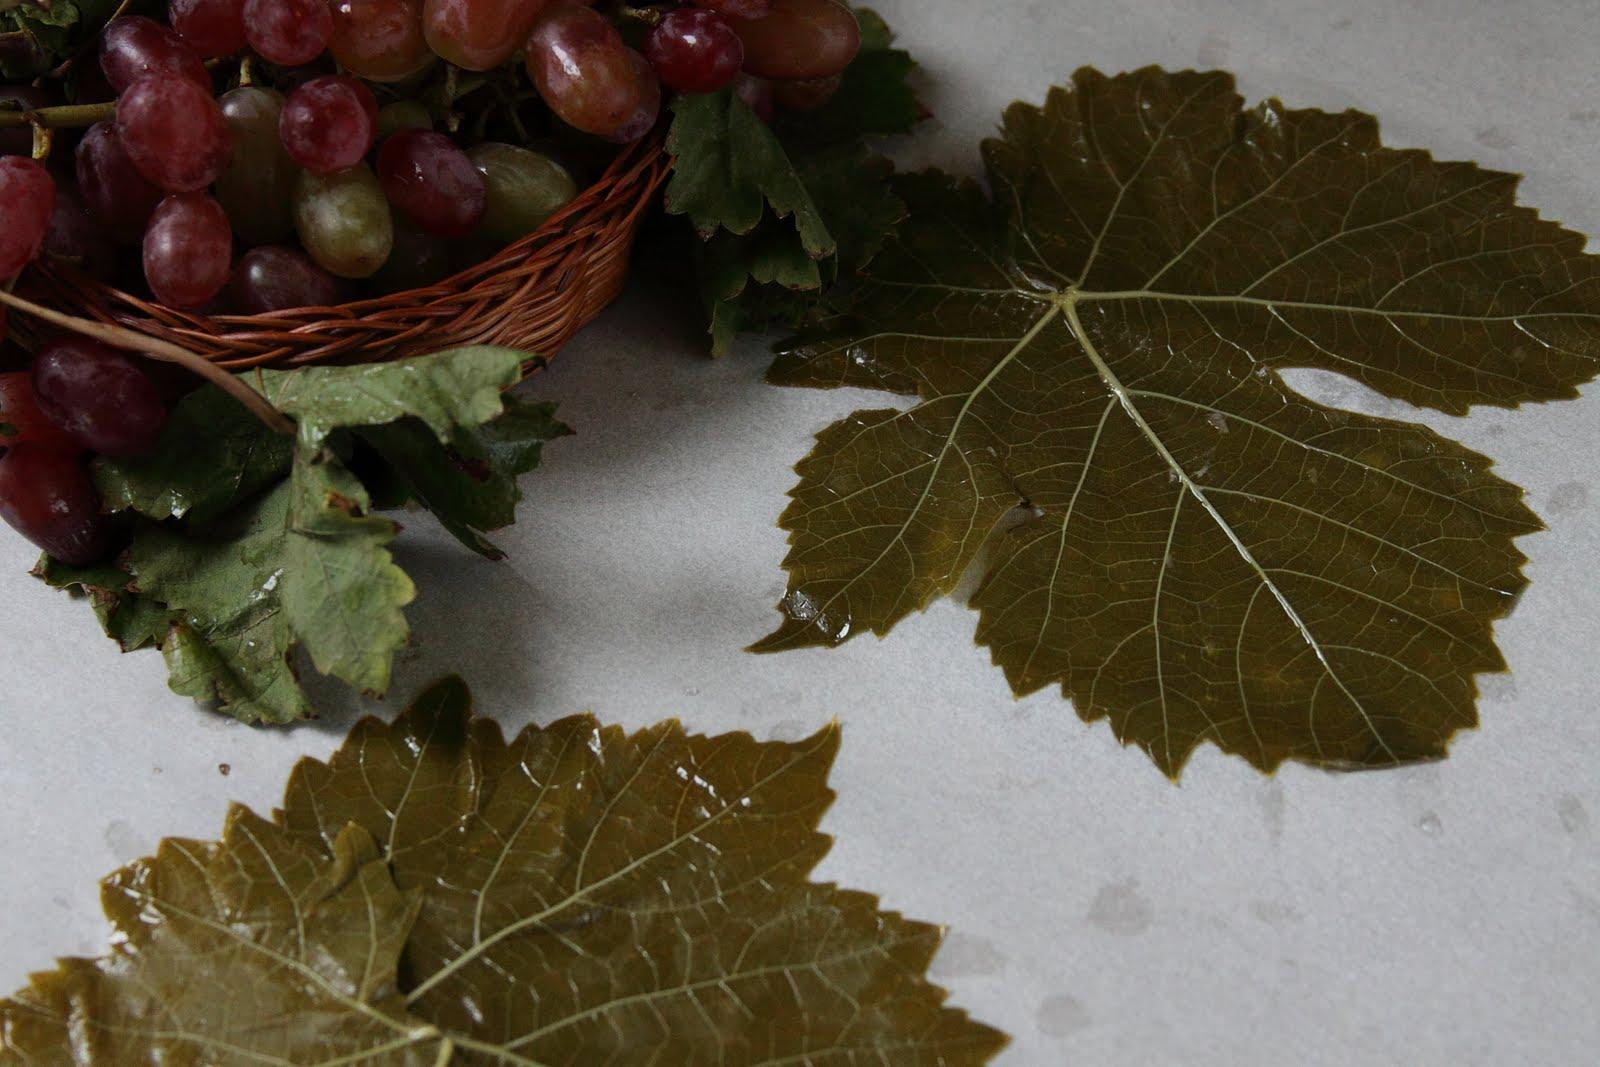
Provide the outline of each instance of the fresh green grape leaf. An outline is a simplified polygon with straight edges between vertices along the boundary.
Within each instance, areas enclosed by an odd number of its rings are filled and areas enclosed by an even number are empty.
[[[401,361],[346,367],[322,367],[263,373],[258,381],[264,394],[277,409],[297,421],[301,446],[316,450],[336,429],[383,425],[405,418],[417,418],[430,427],[440,440],[448,442],[456,427],[481,425],[502,413],[501,393],[520,380],[522,363],[529,358],[525,352],[490,346],[471,346]]]
[[[175,841],[107,881],[104,899],[118,939],[110,959],[67,961],[0,1006],[0,1063],[646,1064],[743,1065],[805,1063],[985,1064],[1006,1039],[951,1007],[924,974],[941,937],[938,929],[880,910],[875,897],[808,880],[830,843],[816,828],[833,795],[825,782],[839,743],[833,726],[800,743],[758,743],[747,735],[690,736],[674,721],[631,735],[585,716],[527,729],[508,743],[493,722],[473,718],[466,686],[452,679],[433,688],[393,724],[363,720],[328,763],[305,759],[292,774],[283,808],[271,821],[235,809],[219,844]]]
[[[196,522],[208,522],[281,480],[287,474],[293,457],[293,440],[266,429],[259,419],[221,389],[208,385],[184,398],[173,409],[155,449],[141,457],[97,459],[94,466],[95,480],[108,511],[133,510],[154,520],[187,517]]]
[[[484,538],[483,533],[512,525],[522,495],[517,478],[538,466],[544,444],[572,432],[554,417],[554,405],[530,403],[508,395],[503,415],[479,428],[458,428],[447,447],[419,421],[407,420],[362,430],[361,435],[390,466],[411,496],[423,504],[466,546],[492,559],[503,559],[505,554]]]
[[[741,235],[751,233],[770,209],[779,218],[792,219],[806,252],[816,260],[832,254],[836,246],[791,160],[774,133],[731,89],[713,93],[680,95],[672,105],[674,116],[667,147],[673,158],[673,174],[666,192],[666,206],[671,213],[688,215],[704,239],[722,230]]]
[[[501,559],[481,533],[510,524],[521,495],[516,479],[537,465],[544,442],[566,432],[549,407],[502,396],[502,389],[517,381],[524,353],[478,346],[383,366],[308,369],[254,375],[255,382],[280,409],[300,419],[296,437],[277,436],[220,389],[202,388],[177,405],[155,450],[141,458],[96,461],[96,481],[110,510],[134,512],[127,573],[112,567],[79,573],[47,559],[39,574],[54,585],[86,591],[105,629],[126,651],[157,644],[167,660],[173,689],[248,722],[284,723],[308,716],[313,710],[294,673],[295,656],[303,649],[317,670],[379,695],[388,687],[394,655],[410,640],[404,613],[416,590],[388,552],[397,524],[374,514],[374,490],[386,504],[417,499],[470,547]]]
[[[48,585],[87,598],[108,637],[117,642],[124,653],[161,644],[173,626],[172,612],[165,605],[134,591],[132,574],[110,564],[86,567],[73,567],[45,555],[31,573]]]
[[[1285,386],[1279,369],[1301,365],[1338,371],[1394,398],[1447,411],[1573,396],[1600,359],[1600,260],[1583,254],[1584,239],[1514,203],[1515,177],[1382,146],[1371,116],[1290,110],[1274,100],[1245,112],[1228,75],[1147,69],[1112,78],[1084,69],[1040,107],[1015,104],[984,153],[993,196],[936,173],[901,183],[912,217],[855,294],[844,319],[788,343],[770,375],[783,385],[871,387],[916,397],[909,409],[862,411],[821,433],[782,520],[792,539],[784,623],[758,650],[834,644],[868,630],[879,634],[954,586],[985,545],[978,634],[1019,695],[1059,684],[1086,720],[1104,719],[1172,776],[1206,740],[1267,770],[1289,758],[1332,767],[1383,765],[1442,756],[1454,731],[1476,723],[1474,674],[1505,669],[1490,630],[1526,584],[1514,538],[1541,528],[1516,487],[1492,475],[1490,461],[1420,426],[1352,414],[1308,401]]]
[[[129,553],[129,566],[142,594],[170,607],[181,619],[162,646],[174,690],[248,722],[284,723],[311,716],[312,710],[294,674],[292,663],[296,640],[281,601],[292,490],[289,481],[200,531],[151,523],[140,526]]]
[[[406,644],[410,633],[402,609],[416,598],[415,585],[394,562],[388,548],[399,530],[393,521],[369,514],[370,502],[360,481],[330,454],[310,456],[296,456],[278,592],[288,624],[321,673],[341,679],[366,692],[380,695],[388,689],[394,655]]]

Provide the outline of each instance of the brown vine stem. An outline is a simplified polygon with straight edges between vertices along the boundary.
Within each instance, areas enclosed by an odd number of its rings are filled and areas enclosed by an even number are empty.
[[[179,365],[221,388],[236,399],[269,428],[281,434],[292,435],[296,432],[295,424],[275,408],[264,396],[245,381],[200,356],[174,344],[149,337],[132,330],[61,313],[0,289],[0,302],[49,323],[119,348],[134,351],[156,360]]]

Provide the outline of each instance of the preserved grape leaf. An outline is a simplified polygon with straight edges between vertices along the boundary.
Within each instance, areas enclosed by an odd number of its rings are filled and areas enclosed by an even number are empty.
[[[67,961],[0,1006],[0,1063],[572,1064],[984,1064],[1005,1039],[951,1007],[923,974],[941,938],[938,929],[880,910],[875,897],[807,880],[830,843],[815,827],[833,797],[825,782],[839,743],[833,726],[800,743],[758,743],[745,734],[693,737],[672,721],[630,736],[585,716],[527,729],[508,743],[494,723],[472,718],[466,688],[454,679],[434,687],[394,723],[360,722],[330,762],[303,761],[292,774],[283,809],[270,821],[236,808],[218,844],[175,840],[106,881],[102,897],[117,934],[108,959]]]
[[[901,184],[913,213],[838,322],[789,342],[770,373],[783,385],[872,387],[917,398],[908,410],[863,410],[821,433],[782,520],[791,540],[783,624],[758,650],[833,645],[867,630],[880,634],[953,587],[986,543],[977,634],[1019,695],[1058,684],[1086,720],[1104,719],[1172,776],[1203,741],[1269,770],[1289,758],[1332,767],[1364,767],[1440,757],[1455,730],[1476,724],[1474,674],[1505,669],[1490,630],[1526,584],[1514,538],[1541,528],[1518,488],[1492,475],[1490,461],[1420,426],[1348,413],[1303,399],[1278,374],[1292,365],[1339,371],[1388,396],[1445,411],[1568,397],[1595,373],[1600,347],[1600,274],[1581,237],[1514,204],[1515,177],[1382,146],[1371,116],[1288,109],[1274,100],[1244,112],[1229,75],[1148,69],[1112,78],[1085,69],[1041,107],[1014,104],[984,153],[993,200],[971,184],[933,173]]]
[[[131,546],[119,564],[78,572],[47,559],[38,574],[53,585],[86,591],[106,632],[128,650],[157,644],[167,661],[173,689],[250,723],[285,723],[314,714],[295,672],[300,650],[318,671],[374,694],[387,690],[394,656],[410,639],[404,612],[416,591],[388,550],[400,528],[377,512],[377,501],[394,508],[414,498],[471,548],[501,559],[483,533],[511,524],[521,493],[516,479],[537,466],[544,442],[568,432],[553,416],[553,408],[504,397],[501,390],[517,381],[525,354],[503,348],[471,347],[381,366],[268,372],[252,378],[277,407],[299,422],[295,438],[277,436],[218,388],[206,386],[176,407],[155,450],[140,458],[96,461],[96,479],[108,508],[135,513]]]

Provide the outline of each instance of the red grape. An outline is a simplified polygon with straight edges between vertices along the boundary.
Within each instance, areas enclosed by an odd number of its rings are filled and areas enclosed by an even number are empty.
[[[74,336],[56,341],[39,350],[31,371],[32,388],[43,412],[80,445],[93,452],[118,457],[142,454],[153,448],[166,422],[166,407],[154,382],[124,353],[98,341]]]
[[[770,123],[774,120],[776,114],[774,82],[744,74],[734,81],[734,93],[765,122]]]
[[[53,93],[47,89],[26,85],[0,87],[0,112],[32,111],[47,107],[58,102]],[[31,126],[24,125],[0,130],[0,156],[9,155],[31,156],[33,149],[33,131]]]
[[[244,17],[247,41],[255,51],[270,62],[284,66],[296,66],[309,63],[319,57],[327,47],[333,28],[332,14],[325,0],[245,0]]]
[[[361,77],[380,82],[404,80],[426,68],[435,58],[422,32],[422,0],[330,0],[333,19],[329,49],[335,61],[343,68]]]
[[[76,171],[79,190],[91,212],[108,227],[113,237],[123,243],[132,243],[140,240],[151,215],[162,198],[162,192],[138,171],[124,148],[113,123],[102,121],[89,129],[76,150]]]
[[[551,0],[425,0],[423,11],[424,30],[427,42],[433,51],[452,64],[472,71],[485,71],[501,65],[513,56],[526,40],[536,21]]]
[[[484,179],[465,152],[444,135],[429,131],[405,130],[387,139],[378,157],[377,172],[390,203],[428,233],[441,237],[463,237],[472,232],[484,215],[487,200]]]
[[[772,12],[773,0],[693,0],[694,6],[711,10],[727,17],[749,19],[765,17]]]
[[[102,281],[112,281],[117,271],[117,252],[105,229],[88,210],[80,196],[68,186],[58,187],[56,206],[43,247],[44,254],[54,259],[64,261],[86,274]]]
[[[36,444],[58,451],[73,452],[82,451],[77,442],[43,412],[35,396],[29,371],[0,373],[0,448],[24,444]]]
[[[22,535],[51,556],[69,565],[84,566],[98,561],[112,549],[111,524],[101,510],[101,500],[87,469],[75,456],[38,445],[24,444],[10,448],[0,462],[0,516]]]
[[[143,241],[143,263],[145,276],[152,292],[161,303],[180,308],[194,308],[206,304],[228,284],[232,255],[232,231],[226,212],[216,200],[202,192],[170,196],[157,208]]]
[[[788,111],[801,112],[814,110],[826,104],[838,91],[842,84],[842,74],[824,78],[780,82],[774,83],[774,95],[777,104]]]
[[[231,289],[235,301],[241,310],[250,314],[309,307],[319,308],[336,306],[343,301],[343,293],[337,280],[308,257],[296,250],[280,246],[263,246],[251,250],[241,258],[235,268]]]
[[[172,30],[151,19],[139,16],[118,18],[106,26],[100,42],[100,67],[113,90],[120,94],[141,78],[154,74],[168,74],[186,78],[209,91],[212,85],[211,78],[202,61]]]
[[[279,130],[283,145],[295,162],[316,173],[327,174],[346,169],[362,161],[374,143],[378,109],[373,93],[357,79],[346,76],[323,76],[307,82],[293,91],[284,105]]]
[[[15,277],[37,254],[48,232],[56,201],[55,183],[44,167],[30,158],[21,156],[0,157],[0,282]]]
[[[136,168],[149,180],[168,192],[190,192],[206,188],[219,176],[228,161],[230,146],[228,127],[219,106],[208,90],[178,76],[157,74],[140,79],[119,98],[116,110],[118,136]]]
[[[548,9],[529,38],[526,56],[529,73],[543,100],[562,121],[581,131],[620,143],[639,139],[652,128],[660,111],[660,83],[644,57],[626,46],[617,30],[605,17],[585,7],[564,3]]]
[[[860,49],[860,30],[854,14],[836,0],[773,0],[771,14],[761,18],[734,21],[733,26],[745,45],[745,70],[759,76],[776,80],[808,80],[828,77],[840,73],[854,60]]]
[[[745,57],[742,41],[722,16],[713,11],[687,8],[669,12],[648,35],[645,54],[663,82],[669,87],[682,93],[701,93],[717,91],[729,85],[740,72]]]
[[[212,58],[232,55],[243,50],[247,46],[244,18],[244,0],[170,0],[168,8],[169,22],[186,44],[202,56]]]

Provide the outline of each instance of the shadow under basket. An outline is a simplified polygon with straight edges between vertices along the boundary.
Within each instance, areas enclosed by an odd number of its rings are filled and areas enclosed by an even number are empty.
[[[625,149],[598,180],[536,231],[486,260],[436,284],[326,308],[303,308],[257,315],[210,315],[158,305],[90,278],[67,265],[42,260],[24,275],[28,297],[55,309],[129,329],[178,345],[227,368],[294,367],[323,363],[356,363],[395,360],[470,344],[502,345],[531,352],[530,369],[537,369],[617,297],[625,284],[634,240],[655,192],[667,177],[668,163],[660,138],[655,135]]]

